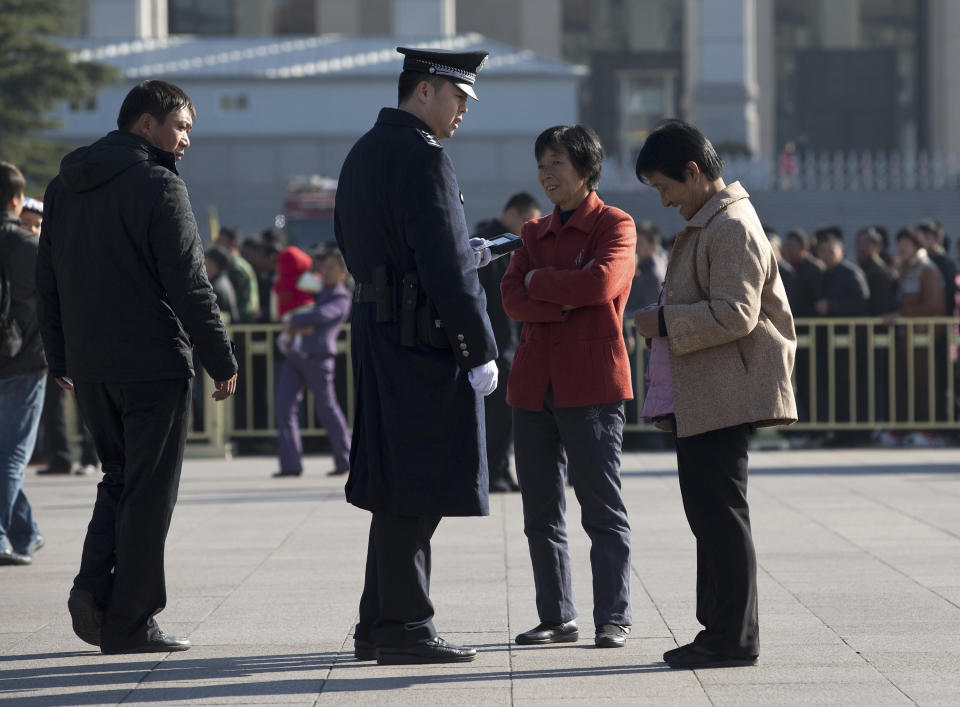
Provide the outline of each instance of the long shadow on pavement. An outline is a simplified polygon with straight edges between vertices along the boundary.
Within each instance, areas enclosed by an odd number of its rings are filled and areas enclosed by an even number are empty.
[[[2,670],[0,674],[0,700],[15,698],[16,704],[46,707],[127,702],[160,702],[176,700],[209,700],[219,698],[265,697],[281,695],[386,691],[423,685],[447,683],[454,685],[479,682],[567,677],[609,676],[670,671],[664,664],[574,667],[505,671],[459,672],[470,665],[433,666],[439,673],[367,677],[363,675],[367,668],[385,669],[370,663],[354,661],[347,653],[320,652],[316,653],[244,656],[199,659],[145,659],[128,662],[91,662]],[[94,652],[62,652],[0,656],[0,662],[55,660],[100,657]],[[291,672],[322,671],[323,677],[250,681],[237,680],[267,673]],[[66,694],[27,694],[33,690],[67,689]],[[349,669],[349,674],[337,673],[328,679],[328,671],[335,666],[337,670]],[[481,647],[485,650],[505,650],[504,643]],[[407,667],[397,666],[388,669],[403,672]],[[431,666],[408,666],[419,671]]]
[[[913,465],[897,464],[899,465],[839,466],[760,467],[748,469],[750,476],[815,475],[831,475],[850,476],[873,475],[931,474],[956,475],[960,478],[960,464],[921,464]],[[648,471],[640,470],[621,470],[621,477],[676,477],[676,470],[657,469]]]

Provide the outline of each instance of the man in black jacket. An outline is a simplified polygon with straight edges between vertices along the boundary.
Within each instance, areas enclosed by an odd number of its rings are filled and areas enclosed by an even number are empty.
[[[505,492],[518,491],[519,487],[510,474],[510,452],[513,440],[512,412],[506,401],[506,386],[499,387],[485,399],[486,446],[488,461],[490,492]],[[493,329],[499,354],[496,362],[498,369],[498,380],[506,381],[509,377],[513,356],[519,341],[519,325],[508,317],[503,308],[500,283],[510,261],[509,257],[495,259],[488,265],[478,270],[478,277],[486,295],[488,315]],[[510,196],[499,218],[494,218],[477,225],[477,236],[491,239],[504,233],[510,233],[519,236],[525,222],[540,216],[541,212],[536,200],[525,191]]]
[[[200,361],[216,382],[215,400],[224,400],[235,392],[237,366],[204,267],[204,256],[187,192],[174,166],[187,149],[196,109],[181,88],[154,79],[135,86],[123,101],[117,122],[119,130],[64,157],[59,175],[47,187],[37,272],[43,342],[52,375],[66,390],[75,390],[80,410],[94,438],[104,472],[84,544],[80,567],[68,604],[77,636],[108,654],[187,650],[189,640],[164,634],[153,619],[166,603],[163,563],[165,539],[176,498],[187,431],[193,369],[190,344],[197,347]]]
[[[23,490],[23,472],[33,450],[44,397],[46,367],[36,314],[37,298],[34,274],[37,255],[37,238],[22,228],[19,215],[23,205],[25,181],[18,169],[12,164],[0,161],[0,565],[24,565],[30,563],[33,552],[43,546],[44,541],[33,518],[30,504]]]

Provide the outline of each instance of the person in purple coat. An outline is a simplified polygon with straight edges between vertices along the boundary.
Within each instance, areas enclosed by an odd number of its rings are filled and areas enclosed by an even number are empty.
[[[344,474],[349,471],[349,458],[351,439],[343,413],[337,402],[334,387],[334,376],[337,335],[350,312],[352,295],[343,284],[348,274],[344,259],[338,248],[332,248],[321,256],[319,271],[323,281],[323,288],[317,295],[313,305],[301,311],[292,312],[286,320],[282,347],[287,355],[281,370],[276,401],[276,421],[279,437],[279,453],[280,469],[274,477],[300,476],[302,472],[302,447],[299,429],[299,408],[305,385],[314,393],[317,417],[327,432],[336,465],[329,475]]]

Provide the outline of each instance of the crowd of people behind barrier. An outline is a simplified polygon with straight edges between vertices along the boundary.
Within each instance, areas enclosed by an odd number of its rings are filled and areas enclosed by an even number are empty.
[[[855,365],[851,371],[846,347],[829,350],[826,326],[798,325],[798,334],[814,333],[814,351],[799,349],[795,373],[800,421],[824,424],[869,421],[867,386],[874,386],[873,418],[882,429],[871,432],[843,430],[812,434],[787,432],[793,444],[839,446],[873,443],[889,446],[940,446],[951,440],[948,435],[920,429],[897,431],[882,428],[884,422],[950,422],[947,367],[957,365],[955,350],[945,344],[946,328],[941,325],[933,328],[933,371],[929,370],[927,349],[917,346],[912,359],[912,397],[907,367],[908,329],[911,335],[927,334],[925,327],[909,325],[909,318],[954,316],[959,312],[957,260],[949,255],[950,240],[937,220],[927,217],[914,226],[902,226],[893,237],[883,225],[864,226],[855,237],[855,260],[847,257],[842,229],[837,226],[824,226],[811,235],[799,228],[788,231],[783,238],[773,226],[764,227],[777,255],[779,268],[794,317],[799,321],[820,318],[880,317],[886,324],[871,327],[877,339],[888,333],[887,323],[894,327],[895,343],[892,353],[886,345],[874,345],[874,380],[868,381],[868,325],[854,327]],[[663,237],[651,221],[638,221],[637,269],[626,312],[628,317],[656,302],[673,241]],[[855,414],[850,417],[849,376],[856,377],[857,398],[853,404]],[[829,409],[830,397],[828,368],[835,368],[834,409]],[[816,410],[812,410],[810,364],[815,364]],[[930,398],[928,380],[932,374],[934,415],[929,416]],[[636,340],[626,331],[628,350],[634,355]],[[890,390],[890,365],[897,385]],[[890,409],[891,394],[895,394],[896,405]],[[849,333],[841,326],[837,334]]]

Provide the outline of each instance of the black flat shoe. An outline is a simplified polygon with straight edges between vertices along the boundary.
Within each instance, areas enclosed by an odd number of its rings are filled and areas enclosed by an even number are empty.
[[[287,472],[279,471],[272,474],[272,478],[291,478],[300,477],[302,472]]]
[[[741,667],[754,665],[757,661],[757,656],[735,656],[711,652],[692,643],[664,653],[664,661],[673,669],[693,669],[731,667]]]
[[[595,646],[599,648],[621,648],[625,646],[627,637],[630,631],[630,627],[612,624],[604,624],[596,629],[595,640]]]
[[[338,476],[345,475],[349,473],[349,467],[344,468],[336,468],[326,473],[327,476]]]
[[[418,642],[412,646],[404,648],[383,647],[377,648],[377,662],[381,665],[396,665],[438,663],[450,663],[469,662],[475,660],[477,652],[475,648],[450,644],[440,637],[436,637],[431,639]]]
[[[157,637],[136,645],[123,648],[105,650],[101,649],[103,654],[113,655],[118,654],[130,654],[160,652],[187,651],[191,646],[189,639],[182,637],[172,636],[159,632]]]
[[[72,626],[75,634],[82,640],[91,645],[100,647],[101,637],[102,612],[91,592],[73,587],[70,592],[67,605],[72,621]]]
[[[376,649],[373,643],[361,639],[355,638],[354,641],[354,655],[356,660],[362,661],[375,660],[377,657]]]
[[[516,636],[515,643],[522,645],[537,645],[553,643],[574,642],[579,639],[578,628],[574,620],[569,622],[557,624],[555,623],[543,622],[534,628]]]

